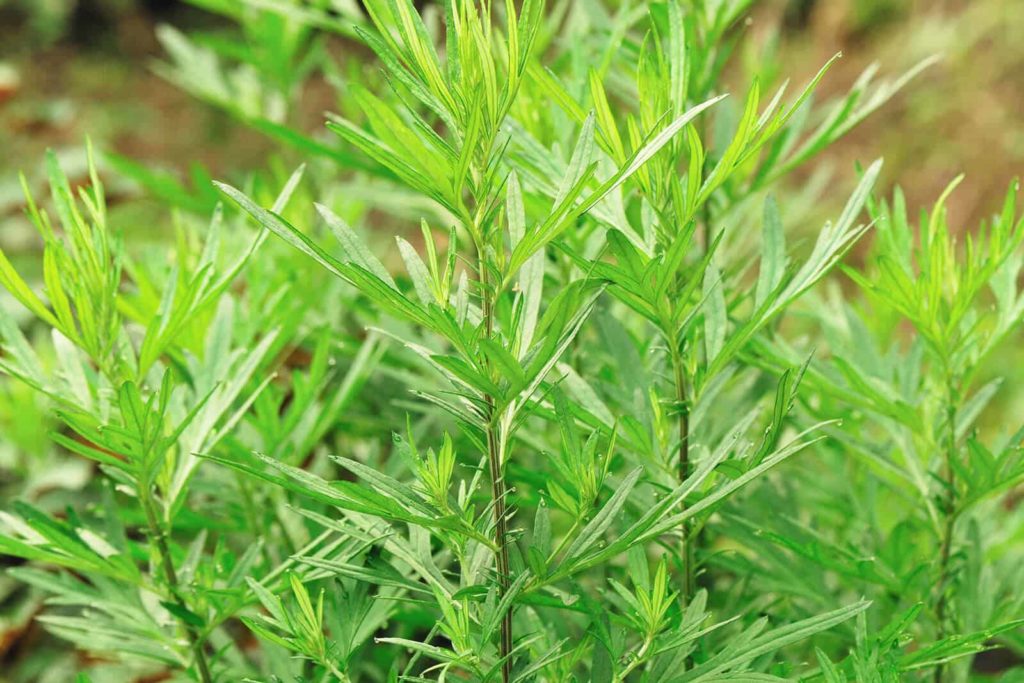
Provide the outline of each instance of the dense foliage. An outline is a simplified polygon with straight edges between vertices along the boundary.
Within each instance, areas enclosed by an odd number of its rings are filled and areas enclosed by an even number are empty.
[[[164,30],[160,75],[282,145],[278,161],[231,185],[198,177],[194,186],[117,156],[103,162],[163,200],[175,217],[175,242],[134,240],[112,219],[95,159],[85,182],[72,182],[51,154],[46,201],[26,181],[27,213],[44,244],[40,265],[17,268],[0,252],[0,282],[13,299],[0,317],[7,399],[22,406],[23,484],[0,517],[0,553],[10,558],[6,576],[49,605],[37,619],[88,657],[35,662],[10,680],[384,681],[622,682],[982,680],[990,651],[1024,657],[1024,520],[1017,487],[1024,481],[1023,430],[992,406],[1003,373],[991,358],[1020,331],[1024,228],[1013,184],[1000,211],[975,231],[948,225],[945,194],[914,220],[902,195],[876,196],[881,160],[857,168],[854,181],[826,189],[846,206],[822,225],[812,199],[786,184],[929,65],[880,82],[873,66],[838,100],[815,96],[838,55],[798,89],[777,82],[770,53],[750,60],[742,27],[753,0],[633,3],[452,0],[420,10],[409,0],[322,2],[193,0],[238,25],[229,37]],[[321,135],[302,133],[297,106],[313,83],[333,87],[337,106]],[[47,496],[46,472],[84,481],[72,497]],[[861,243],[864,265],[836,268]],[[1022,666],[1007,667],[1001,681],[1021,680]]]

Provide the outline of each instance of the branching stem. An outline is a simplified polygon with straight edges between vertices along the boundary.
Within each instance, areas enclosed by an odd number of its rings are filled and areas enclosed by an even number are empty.
[[[630,661],[622,671],[617,674],[614,679],[615,683],[620,683],[626,680],[627,676],[631,673],[646,660],[646,656],[648,651],[652,645],[654,640],[653,634],[648,634],[639,648],[630,657]]]
[[[499,601],[507,594],[510,584],[510,567],[508,546],[507,509],[506,503],[507,493],[504,477],[504,460],[499,418],[495,408],[494,396],[486,395],[487,416],[486,433],[495,527],[495,559],[499,590]],[[488,271],[482,247],[478,246],[478,276],[481,287],[483,325],[486,337],[491,337],[494,330],[494,308],[493,293],[490,288]],[[502,683],[508,683],[511,679],[512,667],[511,654],[513,649],[512,610],[508,609],[502,617],[500,628],[499,657],[502,663]]]
[[[340,683],[350,683],[351,680],[347,674],[339,669],[337,667],[332,661],[326,661],[325,665],[331,675],[335,677]]]
[[[672,343],[672,361],[674,376],[676,408],[678,412],[678,438],[677,475],[680,483],[686,481],[692,473],[690,458],[690,412],[686,373],[682,354],[677,344]],[[687,605],[696,592],[696,554],[695,549],[696,537],[691,537],[690,525],[685,521],[681,529],[682,543],[682,555],[684,576],[683,589],[683,596]],[[684,500],[680,505],[683,511],[687,508]]]
[[[141,501],[146,517],[150,535],[155,543],[164,575],[172,600],[177,607],[185,612],[190,611],[181,593],[179,582],[167,541],[167,528],[160,520],[152,498],[145,492]],[[195,667],[202,683],[212,683],[213,679],[206,658],[204,647],[204,638],[196,627],[179,618],[188,639],[193,655]]]
[[[943,507],[944,525],[940,542],[939,571],[935,609],[935,616],[937,624],[937,640],[942,640],[946,635],[945,624],[947,616],[947,585],[951,577],[950,562],[956,515],[955,472],[953,464],[956,457],[956,389],[951,375],[947,380],[946,423],[947,430],[942,479],[946,488]],[[945,676],[945,666],[939,663],[934,674],[934,683],[942,683]]]

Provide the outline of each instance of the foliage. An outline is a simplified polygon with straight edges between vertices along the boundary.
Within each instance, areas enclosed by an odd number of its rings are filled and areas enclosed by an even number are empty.
[[[928,63],[876,85],[872,69],[833,102],[817,95],[836,58],[795,91],[733,60],[751,3],[448,2],[421,12],[408,0],[351,3],[195,0],[238,24],[235,37],[161,32],[169,56],[159,74],[282,144],[281,158],[309,161],[289,175],[278,162],[247,179],[192,189],[123,158],[113,164],[176,208],[174,244],[130,245],[112,217],[96,165],[80,187],[70,181],[53,155],[47,160],[50,200],[38,201],[25,183],[28,216],[42,238],[41,288],[6,255],[0,255],[0,282],[31,319],[0,316],[8,390],[52,423],[48,439],[19,436],[39,457],[91,465],[69,504],[26,488],[0,517],[0,552],[20,562],[7,575],[50,606],[39,620],[51,633],[100,660],[73,668],[83,681],[168,675],[183,680],[678,682],[972,680],[979,653],[997,647],[1019,655],[1022,620],[1020,514],[1012,493],[1024,477],[1021,436],[989,413],[999,386],[993,355],[1019,329],[1023,228],[1012,187],[1001,213],[959,246],[941,198],[915,229],[899,192],[889,204],[873,195],[882,161],[859,168],[848,188],[829,188],[842,209],[805,244],[792,226],[806,219],[785,180],[886,102]],[[301,130],[293,115],[306,85],[318,77],[335,85],[338,111],[317,135]],[[830,273],[873,230],[867,266],[846,268],[845,290]],[[380,223],[396,227],[393,249],[377,238]]]

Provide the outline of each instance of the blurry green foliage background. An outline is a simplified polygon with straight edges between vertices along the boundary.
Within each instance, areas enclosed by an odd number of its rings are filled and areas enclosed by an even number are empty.
[[[874,60],[888,73],[904,69],[930,55],[941,54],[942,60],[876,116],[827,152],[827,161],[814,167],[850,174],[853,161],[883,151],[886,157],[885,182],[902,184],[911,205],[930,202],[961,171],[968,177],[951,201],[952,223],[973,225],[1001,200],[1006,178],[1018,175],[1024,161],[1024,129],[1014,123],[1024,109],[1021,75],[1024,64],[1024,44],[1019,34],[1024,21],[1024,3],[1014,0],[770,0],[762,3],[748,25],[760,47],[777,40],[779,60],[768,66],[800,82],[839,49],[845,56],[822,86],[824,96],[843,91]],[[234,169],[255,168],[272,146],[153,74],[152,67],[162,52],[154,31],[164,21],[184,30],[227,30],[227,24],[177,0],[0,0],[0,191],[0,217],[21,211],[15,171],[32,172],[46,147],[57,147],[67,158],[81,157],[83,136],[91,135],[98,147],[183,173],[197,161],[216,176]],[[323,111],[331,106],[330,94],[313,84],[302,98],[302,123],[310,132],[321,128]]]

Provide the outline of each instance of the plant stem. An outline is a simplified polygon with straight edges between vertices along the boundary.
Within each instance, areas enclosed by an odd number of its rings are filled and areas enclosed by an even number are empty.
[[[937,587],[938,593],[935,614],[937,625],[937,640],[942,640],[945,636],[945,624],[947,602],[945,594],[946,586],[950,576],[949,565],[951,550],[954,521],[953,515],[947,513],[940,553],[940,576]],[[935,671],[934,679],[935,683],[942,683],[944,677],[945,665],[939,664]]]
[[[339,670],[333,662],[327,661],[325,664],[329,674],[334,676],[340,683],[350,683],[350,679],[346,673]]]
[[[615,675],[614,680],[617,683],[624,681],[630,673],[632,673],[638,666],[644,662],[647,653],[653,643],[653,635],[649,634],[636,652],[632,654],[629,664],[619,673]]]
[[[156,545],[164,575],[172,598],[177,607],[185,611],[190,611],[181,593],[177,575],[167,541],[167,531],[165,527],[160,521],[152,499],[148,494],[143,494],[141,502],[146,516],[150,534]],[[204,650],[204,639],[194,625],[190,624],[179,618],[190,644],[190,648],[193,652],[194,662],[202,683],[212,683],[213,679],[206,658]]]
[[[942,640],[945,636],[945,625],[947,606],[946,588],[951,575],[950,564],[951,552],[955,522],[955,472],[953,465],[956,454],[956,434],[955,419],[956,415],[955,390],[952,377],[947,377],[946,421],[947,427],[947,447],[944,454],[945,458],[942,474],[942,479],[946,488],[943,510],[945,521],[940,546],[939,568],[940,572],[937,588],[935,611],[937,626],[937,640]],[[945,665],[939,664],[935,670],[934,683],[942,683],[945,675]]]
[[[551,552],[548,558],[548,564],[553,565],[555,561],[566,548],[575,538],[575,534],[579,529],[582,520],[578,517],[573,523],[562,539],[559,544],[553,552]]]
[[[692,475],[689,449],[690,443],[690,408],[684,359],[679,343],[673,335],[669,337],[674,375],[676,407],[678,411],[678,482],[683,483]],[[684,520],[681,530],[684,574],[683,597],[688,605],[696,592],[696,547],[700,542],[700,534],[692,534],[692,526]],[[701,246],[705,253],[711,248],[711,227],[712,213],[709,197],[701,208]],[[706,139],[707,133],[706,120],[702,125],[701,139]],[[705,157],[703,173],[707,173],[708,161]],[[681,501],[681,510],[686,511],[685,501]]]
[[[679,438],[677,468],[677,474],[680,484],[691,476],[691,466],[689,449],[690,433],[690,420],[686,374],[682,355],[676,343],[672,343],[672,362],[674,374],[676,408],[678,412],[678,434]],[[695,544],[697,539],[690,537],[690,525],[684,521],[681,530],[684,579],[683,588],[683,597],[688,604],[696,592]],[[682,511],[687,508],[684,500],[680,504]]]
[[[504,462],[498,417],[495,410],[494,397],[488,394],[484,397],[487,408],[486,423],[487,452],[492,488],[492,498],[495,527],[495,558],[499,589],[499,602],[507,594],[510,584],[510,565],[509,561],[506,499],[507,491],[504,479]],[[482,313],[485,335],[488,339],[492,336],[494,328],[493,294],[490,289],[488,270],[485,262],[483,249],[478,245],[478,276],[482,292]],[[507,683],[511,680],[512,667],[511,654],[513,647],[512,612],[510,607],[502,617],[500,628],[499,657],[502,662],[502,682]]]
[[[487,438],[494,509],[496,550],[495,554],[499,585],[499,600],[507,594],[510,583],[509,554],[507,544],[507,514],[505,498],[507,491],[505,486],[500,447],[498,443],[496,426],[492,418],[488,430]],[[512,611],[508,608],[501,620],[499,655],[502,659],[502,683],[507,683],[511,680],[512,624]],[[493,399],[488,396],[488,405],[493,411]]]
[[[705,253],[710,249],[711,241],[711,215],[710,198],[703,205],[700,212],[701,219],[700,222],[701,233],[700,240],[700,245]],[[707,164],[705,161],[705,174]],[[703,133],[701,138],[704,139]]]

